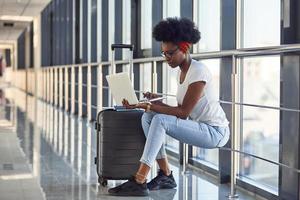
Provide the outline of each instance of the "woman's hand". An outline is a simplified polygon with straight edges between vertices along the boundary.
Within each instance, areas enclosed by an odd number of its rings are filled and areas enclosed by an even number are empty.
[[[143,93],[144,98],[146,98],[150,100],[151,99],[157,98],[161,96],[158,95],[153,93],[147,92],[145,93]]]
[[[162,97],[158,95],[153,93],[147,92],[145,93],[143,93],[144,98],[148,98],[146,99],[150,100],[155,98]],[[162,105],[162,100],[159,100],[151,102],[153,104]]]
[[[123,99],[122,103],[125,108],[128,109],[132,109],[139,108],[147,110],[145,109],[147,109],[147,105],[149,104],[145,103],[133,104],[130,105],[128,101],[129,100]]]

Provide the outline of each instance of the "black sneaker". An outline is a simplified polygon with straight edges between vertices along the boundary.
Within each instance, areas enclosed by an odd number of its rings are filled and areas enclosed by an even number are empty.
[[[148,190],[146,182],[142,184],[140,184],[136,182],[134,177],[132,177],[126,182],[116,187],[109,189],[108,192],[110,195],[117,196],[148,196],[149,194],[149,190]]]
[[[177,185],[171,171],[171,174],[169,176],[165,175],[163,171],[161,170],[159,170],[158,173],[158,175],[148,183],[147,184],[148,189],[151,190],[168,189],[172,189],[176,187],[177,187]]]

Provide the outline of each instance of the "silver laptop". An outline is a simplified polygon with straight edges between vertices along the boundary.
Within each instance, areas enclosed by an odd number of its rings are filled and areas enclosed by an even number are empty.
[[[106,78],[113,97],[117,106],[122,106],[122,102],[124,98],[125,99],[128,100],[129,104],[135,104],[149,102],[159,101],[163,99],[166,99],[166,97],[161,97],[150,99],[143,99],[139,101],[137,97],[129,77],[129,75],[126,71],[121,73],[117,73],[112,75],[107,75]]]
[[[129,104],[135,104],[139,103],[138,99],[135,93],[134,89],[130,80],[129,75],[127,72],[121,72],[123,73],[118,73],[110,75],[107,75],[106,78],[110,89],[114,100],[115,100],[116,105],[122,105],[122,103],[123,99],[124,99],[128,100]]]

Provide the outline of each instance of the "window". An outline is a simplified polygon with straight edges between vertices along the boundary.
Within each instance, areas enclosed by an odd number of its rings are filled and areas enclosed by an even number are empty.
[[[180,0],[163,0],[163,18],[172,17],[180,17]]]
[[[241,47],[244,48],[254,47],[269,46],[280,45],[280,6],[281,0],[244,0],[242,6],[242,19],[243,19],[241,27]],[[268,7],[267,12],[265,11]]]
[[[152,47],[152,1],[146,0],[142,0],[141,3],[141,14],[142,12],[141,19],[141,49],[151,49]]]
[[[171,68],[167,63],[163,63],[162,65],[163,69],[163,93],[171,95],[176,95],[177,91],[177,77],[180,69],[178,67],[174,69]],[[167,136],[166,141],[166,147],[170,150],[174,152],[179,154],[179,141],[171,137]],[[175,97],[169,97],[163,102],[166,103],[169,105],[174,106],[178,105]]]
[[[171,68],[165,63],[163,63],[163,93],[171,94],[176,95],[177,87],[177,76],[179,68],[178,66],[175,70]],[[163,0],[163,18],[172,17],[180,17],[180,1],[178,0]],[[166,147],[170,150],[174,152],[179,154],[179,141],[174,139],[171,137],[167,136],[166,141]],[[166,101],[167,104],[176,106],[177,104],[176,98],[172,97],[169,97]]]
[[[122,4],[123,8],[122,7],[122,12],[123,16],[122,17],[122,38],[122,43],[125,44],[131,44],[131,1],[129,0],[124,0]],[[127,49],[123,49],[122,52],[123,59],[129,59],[131,56],[131,52]],[[129,64],[125,64],[127,65],[123,65],[123,70],[121,71],[125,71],[129,72]]]
[[[197,53],[211,51],[219,51],[220,49],[220,0],[194,0],[194,19],[195,23],[198,27],[198,28],[201,33],[201,37],[200,42],[195,45],[194,46],[194,53]]]
[[[152,63],[143,63],[145,64],[140,64],[140,90],[146,92],[148,91],[151,92],[152,84]],[[140,93],[140,99],[143,99],[143,95],[144,94]]]
[[[108,39],[109,41],[108,46],[110,47],[111,45],[111,44],[115,43],[115,26],[114,28],[115,22],[115,0],[112,0],[108,1],[108,8],[109,6],[108,15]],[[109,59],[111,59],[111,53],[112,53],[110,49],[110,48],[108,49],[109,55]]]
[[[246,58],[241,61],[242,65],[240,75],[242,78],[240,83],[241,97],[241,102],[245,103],[278,107],[280,106],[280,56],[269,56],[265,57],[258,57]],[[280,120],[279,111],[271,109],[243,106],[240,111],[241,127],[241,150],[279,163],[279,128]],[[269,188],[273,191],[277,192],[278,188],[278,166],[270,163],[242,155],[240,158],[240,177],[246,179],[256,182],[255,183]]]

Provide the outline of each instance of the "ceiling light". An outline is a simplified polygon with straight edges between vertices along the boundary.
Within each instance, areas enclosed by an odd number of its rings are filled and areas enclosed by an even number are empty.
[[[16,21],[30,22],[33,21],[33,17],[27,16],[17,16],[3,15],[4,16],[0,16],[0,20]]]

